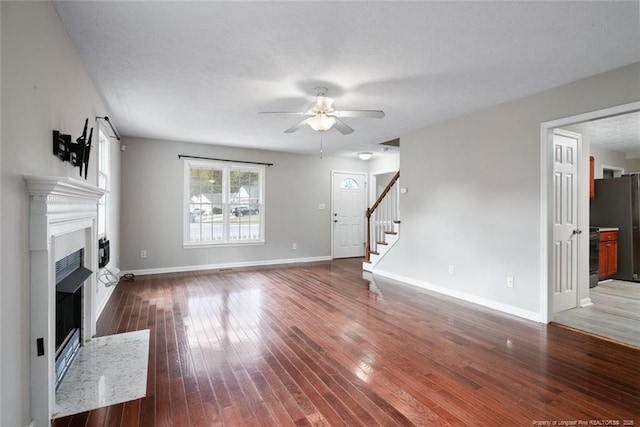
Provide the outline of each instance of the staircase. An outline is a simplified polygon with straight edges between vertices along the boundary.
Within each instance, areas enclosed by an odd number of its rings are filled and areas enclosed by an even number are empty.
[[[363,262],[363,270],[371,272],[376,265],[399,239],[400,222],[399,218],[398,199],[398,180],[401,172],[397,172],[371,208],[366,210],[367,227],[365,260]]]

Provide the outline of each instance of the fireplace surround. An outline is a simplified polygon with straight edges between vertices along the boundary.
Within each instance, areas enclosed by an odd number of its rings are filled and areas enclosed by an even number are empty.
[[[31,409],[34,426],[49,426],[55,410],[56,295],[56,262],[78,250],[83,249],[82,267],[91,271],[80,290],[82,296],[80,306],[80,344],[90,341],[96,330],[96,307],[95,297],[98,266],[97,203],[104,192],[97,187],[74,178],[25,176],[30,199],[30,279],[31,361]]]

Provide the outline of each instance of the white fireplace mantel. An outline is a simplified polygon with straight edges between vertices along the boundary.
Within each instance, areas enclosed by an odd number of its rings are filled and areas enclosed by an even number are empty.
[[[77,179],[66,177],[25,176],[30,198],[30,250],[31,278],[30,282],[31,304],[31,406],[34,426],[49,426],[55,410],[55,391],[54,386],[55,364],[55,280],[56,238],[67,235],[78,236],[84,249],[84,266],[94,272],[85,282],[83,289],[83,298],[81,338],[82,343],[89,341],[96,331],[96,310],[95,305],[96,273],[98,269],[97,250],[97,203],[104,193],[102,189]],[[43,339],[44,355],[38,355],[37,339]]]
[[[77,179],[66,177],[49,177],[27,176],[23,178],[27,183],[29,193],[31,197],[31,221],[30,246],[31,250],[42,250],[49,246],[51,235],[44,230],[33,230],[33,226],[40,227],[53,224],[60,225],[66,222],[72,222],[84,219],[95,219],[97,214],[97,202],[104,193],[102,189]]]

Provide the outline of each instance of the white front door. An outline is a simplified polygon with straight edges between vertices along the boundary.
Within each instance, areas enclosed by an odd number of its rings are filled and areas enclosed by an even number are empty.
[[[364,228],[365,208],[366,180],[364,174],[334,172],[332,181],[333,185],[332,191],[333,199],[332,203],[333,211],[332,215],[333,233],[333,258],[359,257],[364,256],[365,233]]]
[[[572,133],[556,130],[553,137],[553,156],[554,160],[553,181],[554,192],[553,209],[553,307],[553,313],[577,307],[578,303],[578,240],[584,238],[588,238],[588,233],[582,234],[578,227],[578,165],[579,161],[578,148],[580,136]]]

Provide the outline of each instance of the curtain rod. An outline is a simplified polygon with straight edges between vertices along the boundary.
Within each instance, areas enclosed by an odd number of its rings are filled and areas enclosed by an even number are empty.
[[[108,116],[100,117],[96,116],[96,119],[101,119],[107,122],[115,136],[115,137],[119,142],[121,139],[121,138],[116,130],[113,125]]]
[[[273,166],[275,164],[271,163],[255,162],[225,159],[215,158],[206,157],[194,156],[178,154],[178,159],[185,158],[196,159],[209,160],[220,161],[237,163],[252,164],[269,166]]]

